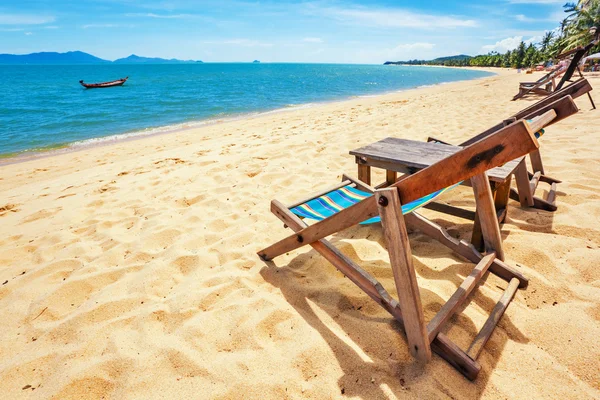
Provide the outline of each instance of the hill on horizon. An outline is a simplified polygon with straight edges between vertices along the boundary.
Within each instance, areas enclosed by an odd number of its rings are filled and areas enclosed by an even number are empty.
[[[30,64],[41,65],[64,64],[70,65],[73,64],[109,64],[113,63],[122,64],[166,64],[189,63],[201,63],[201,61],[169,59],[141,57],[133,54],[128,57],[118,59],[114,61],[106,60],[81,51],[70,51],[65,53],[53,52],[41,52],[22,55],[10,54],[0,54],[0,64],[10,64],[15,65]]]
[[[432,60],[420,60],[414,59],[416,60],[398,61],[386,61],[383,65],[400,65],[405,64],[409,65],[414,64],[420,64],[431,63],[442,64],[448,61],[457,61],[468,60],[472,58],[472,56],[462,54],[460,55],[449,56],[443,57],[439,57]]]

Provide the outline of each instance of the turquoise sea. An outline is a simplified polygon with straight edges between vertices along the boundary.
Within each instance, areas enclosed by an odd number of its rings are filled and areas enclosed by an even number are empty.
[[[293,64],[245,64],[207,63],[203,64],[158,65],[112,65],[42,66],[36,65],[0,66],[0,158],[26,152],[81,146],[128,137],[178,129],[213,120],[348,98],[396,91],[422,86],[489,76],[487,72],[457,69],[371,65]],[[77,82],[81,79],[89,83],[114,80],[126,76],[130,78],[124,86],[100,89],[85,89]]]

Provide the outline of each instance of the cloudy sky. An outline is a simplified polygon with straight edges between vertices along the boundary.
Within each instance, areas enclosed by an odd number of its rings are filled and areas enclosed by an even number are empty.
[[[0,53],[26,54],[31,52],[80,50],[111,60],[133,54],[166,58],[197,59],[210,62],[250,61],[256,59],[266,62],[309,62],[380,63],[387,60],[424,59],[460,54],[476,55],[494,50],[502,52],[515,47],[521,39],[536,42],[545,31],[555,29],[565,15],[561,8],[566,0],[499,0],[479,1],[431,0],[426,2],[377,0],[356,1],[336,0],[311,1],[147,0],[21,0],[0,2]]]

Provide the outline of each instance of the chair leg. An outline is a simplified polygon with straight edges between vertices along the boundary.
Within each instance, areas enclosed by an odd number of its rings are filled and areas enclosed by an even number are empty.
[[[496,210],[494,204],[492,192],[487,174],[483,173],[471,178],[472,187],[475,195],[477,215],[485,245],[487,250],[496,252],[497,256],[500,260],[504,260],[504,253],[502,245],[502,240]]]
[[[395,187],[377,190],[375,194],[386,240],[399,301],[410,351],[413,356],[421,361],[426,362],[431,358],[430,342],[427,333],[418,285],[414,268],[408,235],[401,208],[398,191]]]

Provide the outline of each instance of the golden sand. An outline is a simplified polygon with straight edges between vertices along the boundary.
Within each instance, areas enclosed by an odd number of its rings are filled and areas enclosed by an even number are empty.
[[[356,175],[356,165],[347,151],[391,135],[422,140],[430,135],[458,143],[538,100],[534,97],[511,103],[522,75],[502,70],[498,76],[272,114],[44,158],[0,167],[0,398],[72,399],[247,398],[492,398],[600,398],[600,206],[599,111],[592,111],[586,96],[576,100],[582,112],[547,129],[541,143],[547,174],[564,181],[559,185],[557,213],[522,208],[512,200],[502,232],[508,263],[519,266],[532,279],[528,288],[518,292],[481,356],[482,373],[472,384],[435,354],[429,365],[418,364],[408,353],[405,338],[390,316],[312,249],[304,248],[264,264],[254,252],[291,233],[268,211],[271,198],[289,202],[339,180],[343,171]],[[427,320],[431,318],[473,268],[444,246],[416,232],[410,238]],[[332,241],[391,290],[393,280],[380,226],[356,227],[333,236]],[[507,284],[491,275],[445,332],[464,348],[470,343]],[[471,222],[427,211],[423,212],[457,236],[469,240]],[[470,189],[458,188],[443,197],[450,204],[473,207]],[[591,77],[592,86],[600,88],[600,77]]]

